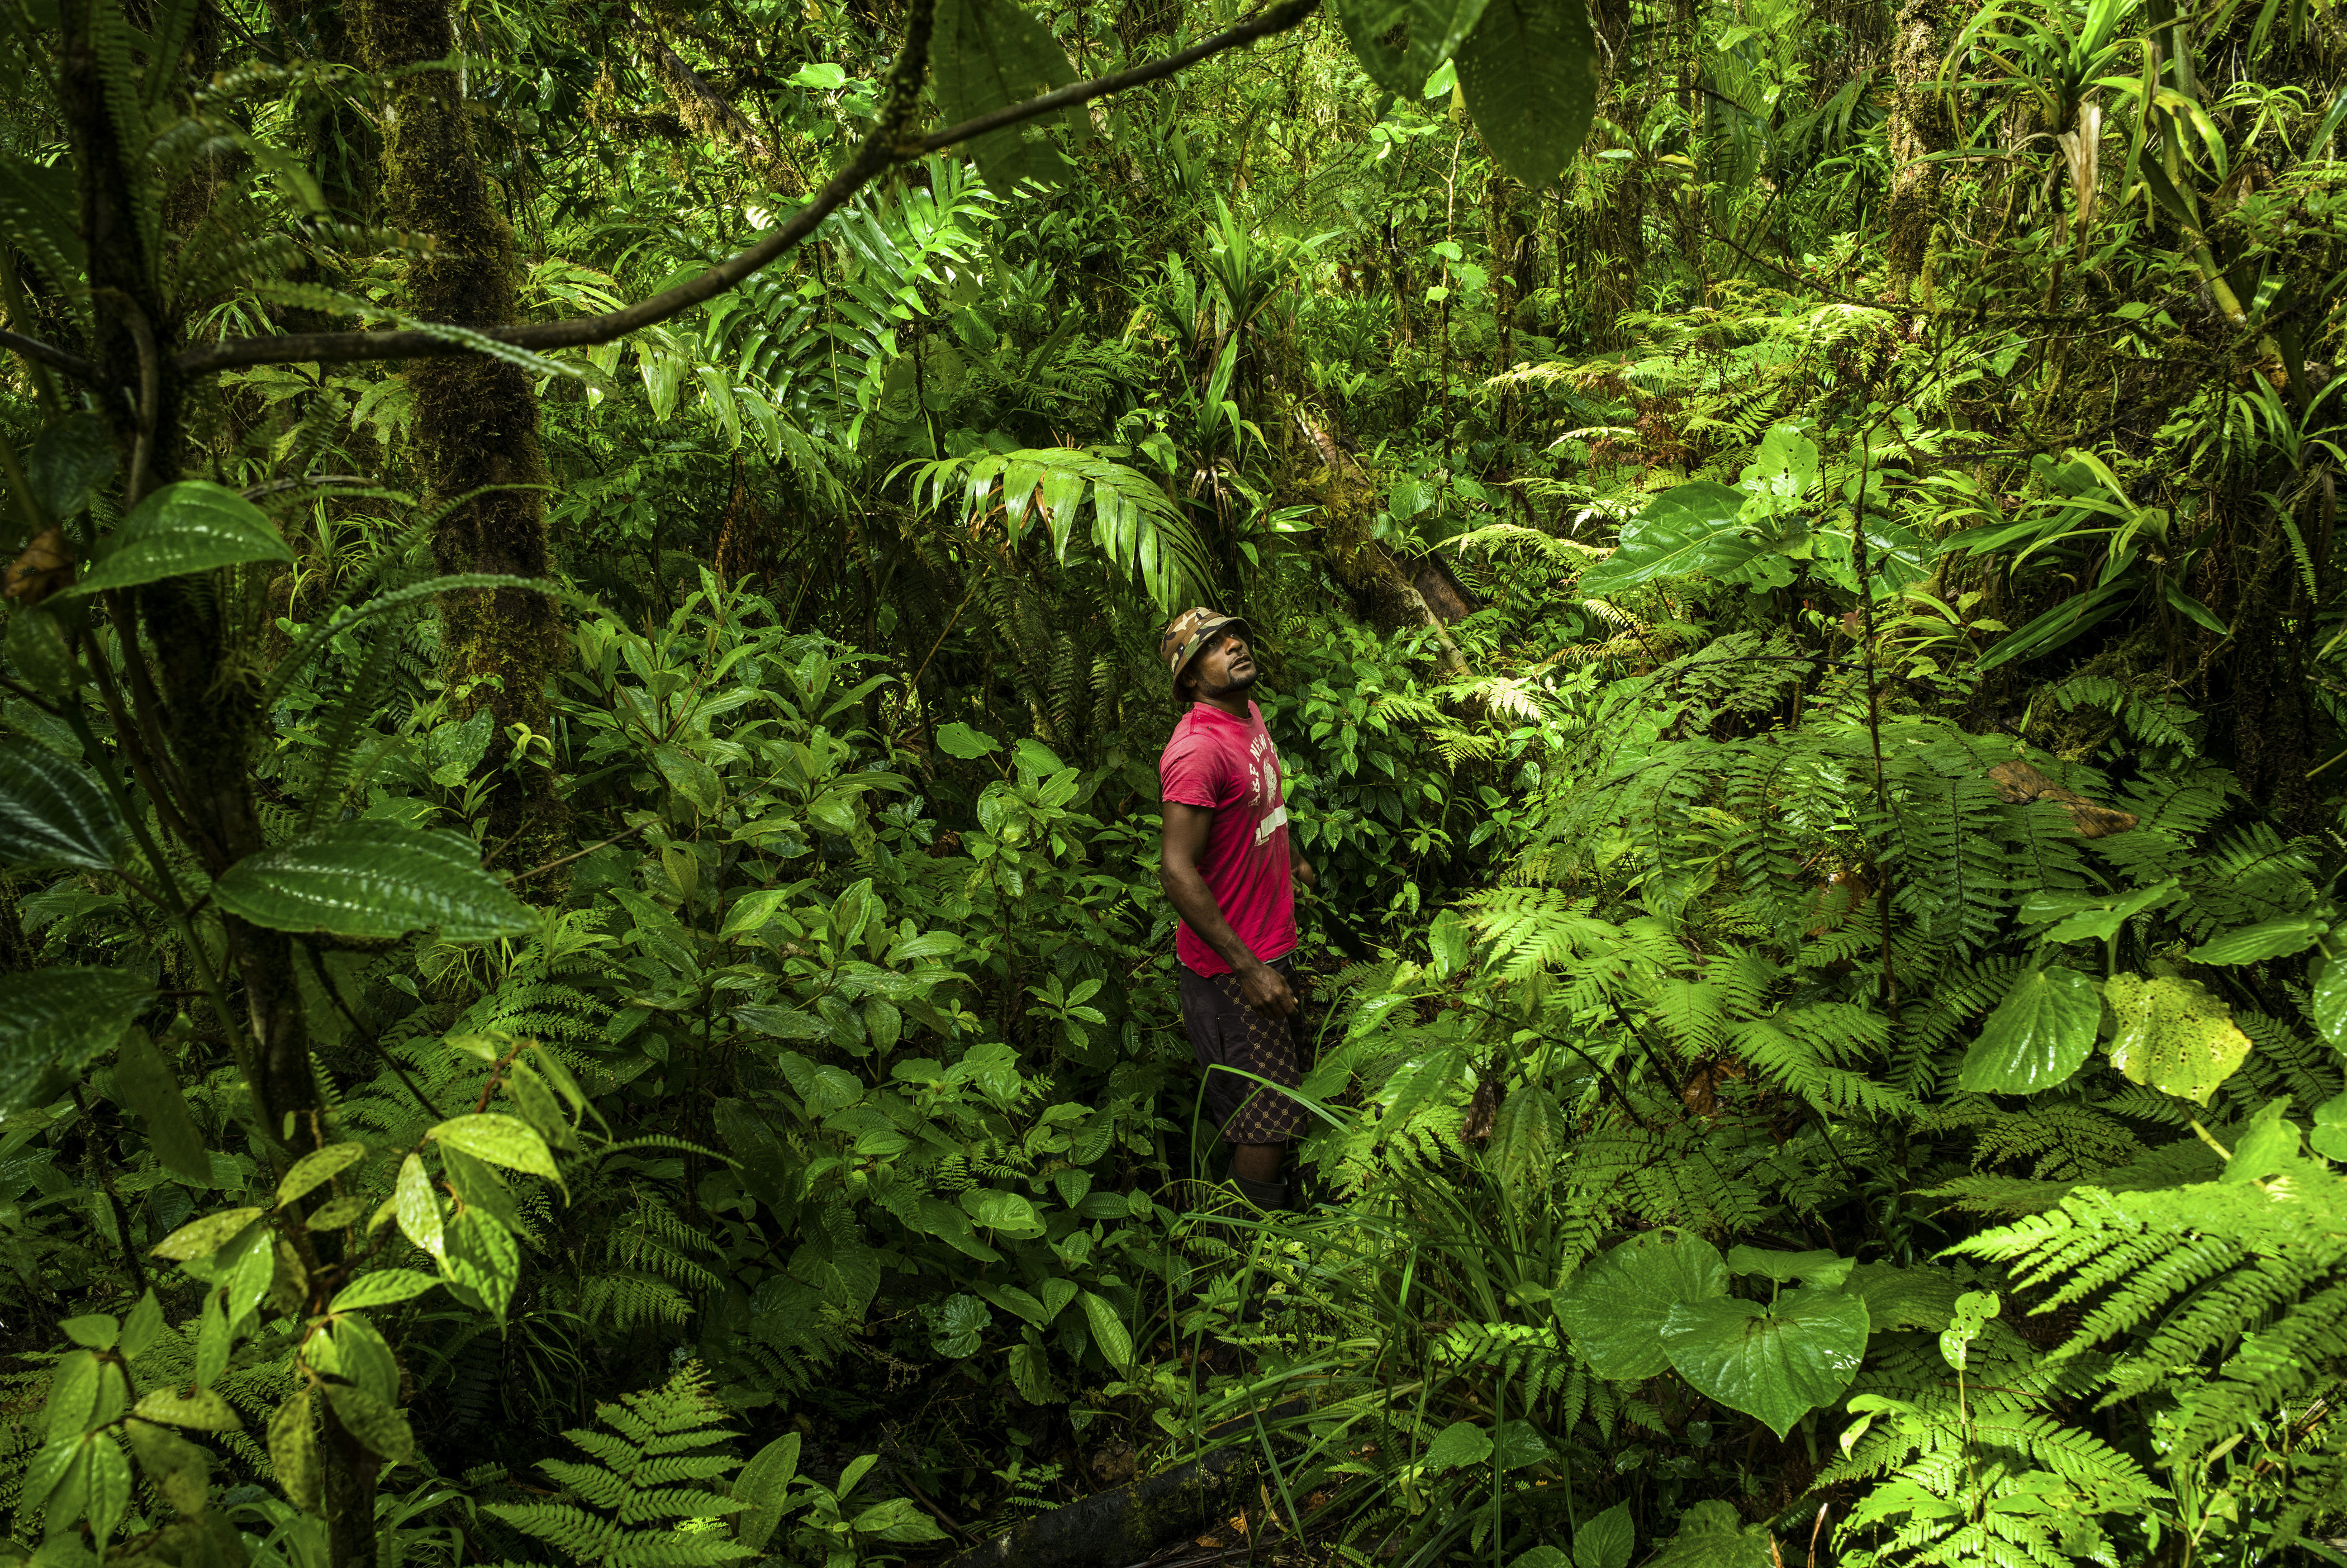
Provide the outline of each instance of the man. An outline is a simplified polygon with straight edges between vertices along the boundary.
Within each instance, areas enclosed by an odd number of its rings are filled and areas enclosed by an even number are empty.
[[[1304,1127],[1305,1112],[1295,1102],[1255,1081],[1293,1087],[1302,1082],[1292,959],[1298,939],[1294,910],[1294,880],[1314,885],[1314,869],[1292,843],[1284,800],[1281,764],[1249,691],[1257,678],[1246,622],[1204,607],[1186,611],[1168,625],[1160,649],[1172,674],[1176,707],[1185,708],[1160,760],[1163,808],[1161,878],[1180,919],[1176,938],[1182,1012],[1224,1140],[1232,1145],[1232,1185],[1259,1210],[1286,1208],[1289,1189],[1278,1177],[1286,1144]]]

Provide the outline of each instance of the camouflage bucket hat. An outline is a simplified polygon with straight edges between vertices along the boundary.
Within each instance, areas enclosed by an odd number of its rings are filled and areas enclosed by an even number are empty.
[[[1214,633],[1235,627],[1241,635],[1253,638],[1252,629],[1243,618],[1225,616],[1216,610],[1201,606],[1178,615],[1165,629],[1159,649],[1160,657],[1166,663],[1174,692],[1178,697],[1181,673]]]

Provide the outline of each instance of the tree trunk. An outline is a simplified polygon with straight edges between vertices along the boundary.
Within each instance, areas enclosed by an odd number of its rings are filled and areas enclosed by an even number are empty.
[[[494,204],[469,125],[462,76],[453,69],[415,69],[456,52],[454,26],[445,0],[360,0],[357,27],[360,54],[370,71],[396,75],[386,88],[383,198],[386,220],[396,229],[430,235],[433,247],[409,265],[409,303],[420,317],[478,329],[516,321],[516,258],[511,231]],[[431,546],[441,570],[545,577],[550,565],[542,487],[546,483],[536,400],[525,370],[500,359],[471,355],[412,362],[406,374],[415,399],[418,444],[429,506],[446,510],[435,525]],[[461,715],[489,708],[499,730],[483,766],[505,770],[512,724],[543,735],[549,727],[547,685],[566,651],[556,602],[539,592],[502,588],[442,597],[444,672],[456,691]],[[493,794],[487,834],[494,845],[523,839],[512,865],[559,830],[548,774],[527,765],[506,773]]]
[[[1943,166],[1926,156],[1952,149],[1957,132],[1946,103],[1936,85],[1945,51],[1941,25],[1956,15],[1947,0],[1909,0],[1899,13],[1892,62],[1894,87],[1887,133],[1895,174],[1885,213],[1885,249],[1892,268],[1892,289],[1902,301],[1922,268],[1939,214]]]
[[[1299,411],[1298,420],[1323,459],[1321,552],[1330,572],[1354,602],[1358,612],[1384,633],[1423,628],[1434,633],[1438,671],[1448,680],[1466,673],[1466,661],[1440,617],[1435,614],[1411,577],[1372,533],[1378,500],[1368,475],[1318,426]]]

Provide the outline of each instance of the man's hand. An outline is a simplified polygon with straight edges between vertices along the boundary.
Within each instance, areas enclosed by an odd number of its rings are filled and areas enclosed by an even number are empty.
[[[1264,1017],[1276,1021],[1289,1017],[1297,1009],[1300,1001],[1286,979],[1270,965],[1255,962],[1249,967],[1237,969],[1245,1003]]]
[[[1317,889],[1317,871],[1307,858],[1298,853],[1293,856],[1291,867],[1292,876],[1307,889]]]

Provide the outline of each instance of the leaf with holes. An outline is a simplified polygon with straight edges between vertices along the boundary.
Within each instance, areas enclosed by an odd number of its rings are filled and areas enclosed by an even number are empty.
[[[295,557],[263,513],[236,492],[209,481],[189,480],[166,486],[147,496],[104,544],[80,581],[58,598],[83,597],[106,589],[133,587],[234,565],[260,562],[292,562]]]
[[[342,823],[292,843],[248,856],[231,866],[214,886],[215,899],[227,911],[269,929],[358,938],[393,938],[418,929],[435,928],[450,939],[471,940],[527,934],[538,924],[535,915],[480,865],[479,845],[463,835],[448,830],[418,830],[390,822],[363,819]]]
[[[2252,1042],[2233,1020],[2228,1004],[2197,982],[2175,977],[2148,978],[2124,973],[2104,982],[2104,996],[2119,1021],[2111,1047],[2111,1062],[2132,1081],[2206,1105],[2216,1088],[2239,1069]]]

